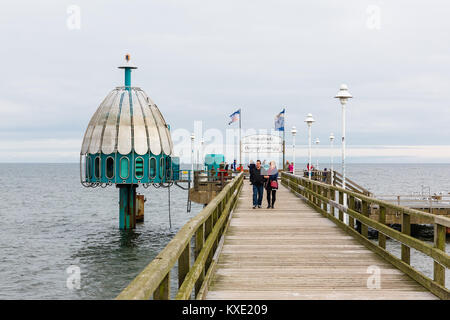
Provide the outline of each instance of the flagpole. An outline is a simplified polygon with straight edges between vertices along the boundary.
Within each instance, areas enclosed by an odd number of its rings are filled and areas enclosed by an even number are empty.
[[[242,112],[240,107],[239,112],[239,166],[243,165],[242,164],[242,151],[241,134],[241,122]]]
[[[284,111],[283,128],[283,159],[282,165],[281,167],[284,172],[285,166],[285,132],[286,116],[286,111],[284,107],[283,111]]]

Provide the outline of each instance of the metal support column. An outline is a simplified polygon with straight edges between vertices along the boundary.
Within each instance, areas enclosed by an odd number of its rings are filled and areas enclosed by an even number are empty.
[[[119,205],[119,229],[125,230],[134,229],[136,226],[136,208],[137,204],[136,197],[136,191],[137,185],[133,184],[123,184],[117,186],[119,189],[119,198],[120,196]]]

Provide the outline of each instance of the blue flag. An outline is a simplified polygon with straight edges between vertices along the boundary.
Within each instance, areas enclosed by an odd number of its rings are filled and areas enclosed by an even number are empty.
[[[229,122],[229,126],[230,125],[235,122],[239,120],[240,114],[240,109],[234,112],[234,113],[230,115],[231,121]]]
[[[275,130],[280,131],[284,131],[284,123],[285,109],[283,109],[275,118]]]

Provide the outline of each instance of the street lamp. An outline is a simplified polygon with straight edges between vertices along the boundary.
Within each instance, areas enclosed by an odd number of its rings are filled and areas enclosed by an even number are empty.
[[[200,161],[200,169],[203,170],[204,170],[204,139],[202,136],[201,141],[201,145],[200,158],[199,163]]]
[[[331,133],[329,139],[330,139],[331,151],[331,181],[331,185],[333,185],[333,181],[334,161],[333,151],[334,141],[335,138],[333,133]]]
[[[318,156],[319,151],[319,146],[320,142],[319,138],[316,138],[315,143],[317,147],[316,148],[316,170],[319,170],[319,159],[318,161],[319,155]]]
[[[194,133],[191,133],[191,137],[190,135],[191,141],[191,182],[195,181],[194,180],[194,143],[195,137]]]
[[[313,118],[311,113],[309,113],[304,121],[305,122],[307,123],[308,127],[308,147],[309,145],[308,152],[308,156],[309,160],[308,165],[308,176],[311,181],[311,128],[312,124],[316,121]]]
[[[295,174],[295,138],[297,131],[295,126],[293,126],[291,130],[291,132],[293,139],[293,163],[292,161],[293,169],[293,174]]]
[[[346,149],[345,151],[346,146],[345,141],[345,107],[348,99],[353,97],[352,96],[349,92],[347,85],[343,84],[342,84],[339,91],[335,97],[339,99],[342,106],[342,177],[343,175],[342,184],[342,188],[345,189],[346,187],[346,181],[345,160],[345,155]],[[346,206],[347,204],[347,198],[345,192],[344,194],[343,201],[343,205]]]

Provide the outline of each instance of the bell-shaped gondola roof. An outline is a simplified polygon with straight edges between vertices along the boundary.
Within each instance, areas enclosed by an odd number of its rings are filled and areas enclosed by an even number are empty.
[[[156,105],[147,95],[143,90],[137,87],[133,87],[127,86],[127,74],[125,77],[126,86],[113,89],[106,97],[95,112],[90,121],[84,136],[81,151],[81,155],[102,153],[105,154],[118,153],[125,155],[133,151],[140,156],[150,152],[155,155],[159,155],[163,153],[171,156],[173,147],[171,136],[167,125],[161,113]],[[136,67],[129,65],[121,67],[130,72]]]

